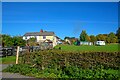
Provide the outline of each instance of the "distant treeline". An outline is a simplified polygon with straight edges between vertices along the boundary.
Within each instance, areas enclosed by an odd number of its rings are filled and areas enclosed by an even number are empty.
[[[18,46],[18,45],[21,46],[25,46],[26,42],[26,41],[22,39],[22,36],[17,36],[11,37],[11,36],[6,34],[2,34],[1,36],[0,34],[0,41],[2,46],[5,47]]]
[[[2,36],[0,33],[0,43],[1,41],[0,45],[4,46],[2,47],[6,47],[19,46],[26,46],[26,44],[30,44],[28,45],[32,46],[39,44],[36,42],[36,38],[31,38],[28,40],[23,40],[23,37],[21,36],[16,36],[12,37],[12,36],[6,34],[2,34]]]
[[[120,43],[120,27],[118,27],[118,31],[117,29],[116,33],[111,32],[108,34],[99,34],[95,36],[96,35],[91,35],[89,36],[84,29],[83,31],[82,31],[79,37],[79,40],[82,41],[88,41],[92,42],[99,41],[105,41],[107,43]],[[9,35],[4,34],[0,34],[0,45],[4,46],[3,47],[18,46],[18,45],[21,46],[25,46],[26,45],[26,41],[22,39],[22,36],[16,36],[12,37]],[[36,41],[35,43],[36,39],[34,38],[32,38],[28,40],[27,43],[29,43],[31,45],[37,45]]]
[[[87,31],[83,30],[82,31],[80,35],[78,40],[81,41],[88,41],[92,42],[99,41],[105,41],[107,43],[120,43],[120,26],[117,31],[115,32],[117,33],[111,32],[108,34],[99,34],[95,36],[96,35],[90,35],[90,36],[85,32]],[[65,39],[68,37],[63,38]],[[73,38],[74,38],[74,37],[73,36]],[[74,42],[74,41],[73,40],[73,42]]]

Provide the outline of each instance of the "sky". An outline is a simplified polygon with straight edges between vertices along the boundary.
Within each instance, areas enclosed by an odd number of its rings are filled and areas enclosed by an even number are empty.
[[[16,36],[20,35],[22,36],[27,32],[38,32],[42,29],[46,31],[51,31],[55,32],[56,35],[61,38],[64,39],[65,36],[74,37],[78,38],[82,30],[86,30],[87,34],[90,35],[104,34],[108,34],[113,31],[115,34],[118,27],[118,3],[116,2],[3,2],[2,5],[2,34],[8,34],[12,36]]]

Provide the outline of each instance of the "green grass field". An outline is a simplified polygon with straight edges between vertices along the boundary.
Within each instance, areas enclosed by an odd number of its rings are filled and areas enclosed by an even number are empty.
[[[15,64],[16,60],[16,56],[8,56],[6,57],[0,58],[1,63],[4,64]],[[22,57],[19,57],[19,61],[21,58]]]
[[[85,45],[87,46],[83,45],[79,46],[71,45],[59,45],[54,48],[57,49],[60,47],[61,47],[61,50],[70,51],[76,51],[89,52],[87,51],[94,52],[118,52],[119,51],[120,53],[120,49],[118,48],[120,48],[120,44],[108,44],[104,46],[100,46],[90,45],[92,46]]]
[[[1,58],[0,59],[2,62],[2,64],[15,64],[16,58],[16,56],[9,56]]]

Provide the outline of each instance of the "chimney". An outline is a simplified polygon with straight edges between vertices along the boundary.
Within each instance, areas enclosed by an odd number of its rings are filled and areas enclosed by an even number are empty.
[[[41,32],[43,32],[42,28],[40,31]]]

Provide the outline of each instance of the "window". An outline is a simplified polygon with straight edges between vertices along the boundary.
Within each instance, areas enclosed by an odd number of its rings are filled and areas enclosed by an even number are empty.
[[[43,36],[43,39],[46,39],[46,36]]]

